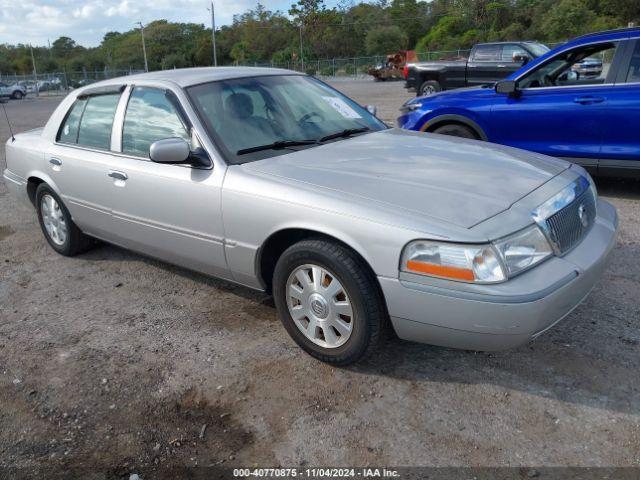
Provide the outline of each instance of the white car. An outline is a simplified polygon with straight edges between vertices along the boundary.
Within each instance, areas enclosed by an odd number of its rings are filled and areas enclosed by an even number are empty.
[[[0,82],[0,98],[10,98],[19,100],[25,97],[27,92],[25,88],[17,83],[10,85],[4,82]]]

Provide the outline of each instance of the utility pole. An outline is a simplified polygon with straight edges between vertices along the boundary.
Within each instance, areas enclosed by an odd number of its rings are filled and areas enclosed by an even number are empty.
[[[302,30],[303,25],[304,24],[300,23],[299,28],[299,35],[300,51],[301,67],[301,71],[304,72],[304,60],[303,49]]]
[[[148,65],[146,49],[144,33],[144,27],[142,23],[143,22],[137,22],[137,25],[139,25],[141,30],[142,42],[143,51],[145,68],[145,72],[148,72]]]
[[[211,9],[210,7],[211,13],[212,35],[212,39],[213,59],[213,65],[217,67],[216,39],[215,41],[215,22],[214,5],[213,0],[211,2]]]
[[[36,96],[39,96],[39,90],[37,74],[35,59],[32,46],[30,44],[31,60],[32,58],[33,72],[36,90]]]

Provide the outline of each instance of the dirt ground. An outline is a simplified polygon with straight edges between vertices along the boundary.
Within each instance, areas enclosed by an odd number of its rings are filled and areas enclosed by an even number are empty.
[[[32,210],[18,205],[0,180],[0,477],[10,469],[43,477],[73,471],[100,473],[96,478],[127,478],[132,471],[150,479],[162,468],[199,465],[252,466],[516,466],[535,468],[546,466],[640,466],[640,181],[607,179],[597,181],[601,193],[618,207],[621,227],[611,266],[587,300],[564,321],[530,345],[502,353],[475,353],[390,340],[376,357],[354,368],[336,369],[315,361],[295,346],[277,320],[272,301],[267,296],[106,245],[74,258],[60,257],[46,244]],[[400,83],[337,81],[336,86],[362,103],[377,104],[381,118],[392,121],[407,94]],[[42,125],[58,102],[54,99],[29,99],[6,104],[16,132]],[[4,119],[0,117],[0,141],[10,137]],[[0,170],[5,168],[2,148]]]

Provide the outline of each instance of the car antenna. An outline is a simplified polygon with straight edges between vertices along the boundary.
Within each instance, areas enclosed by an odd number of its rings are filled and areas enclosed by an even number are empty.
[[[2,106],[6,119],[9,129],[11,137],[12,142],[16,141],[15,140],[15,137],[13,133],[10,121],[5,107],[4,102],[1,102],[0,103],[2,103]]]

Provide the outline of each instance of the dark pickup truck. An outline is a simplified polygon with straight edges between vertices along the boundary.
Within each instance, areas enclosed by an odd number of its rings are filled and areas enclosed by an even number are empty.
[[[532,59],[536,58],[549,51],[549,47],[537,42],[525,41],[523,42],[502,42],[477,44],[472,48],[469,58],[460,60],[423,62],[406,64],[404,73],[406,79],[405,88],[415,90],[418,96],[430,95],[439,91],[470,86],[475,86],[497,82],[518,69]]]

